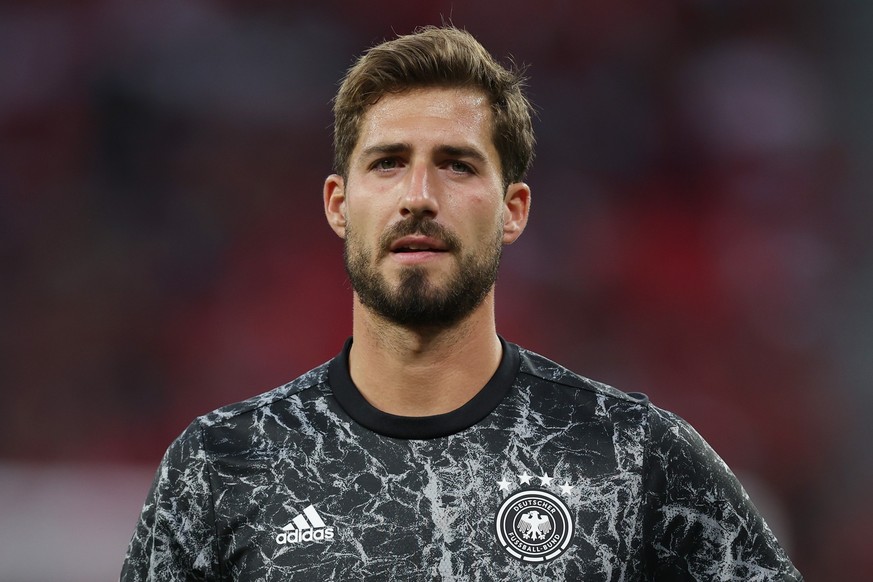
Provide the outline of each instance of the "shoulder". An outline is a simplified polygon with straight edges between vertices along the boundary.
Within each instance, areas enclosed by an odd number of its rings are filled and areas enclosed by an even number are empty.
[[[708,445],[694,428],[684,419],[675,413],[655,405],[644,392],[626,391],[581,375],[550,359],[537,353],[516,345],[519,353],[520,363],[518,375],[520,386],[538,399],[546,395],[549,400],[570,401],[577,405],[583,402],[592,402],[601,413],[622,411],[627,412],[632,411],[646,432],[648,438],[657,446],[668,448],[674,443],[679,442],[697,449],[707,449]]]
[[[544,356],[518,346],[520,361],[519,376],[529,378],[533,389],[549,387],[565,393],[568,397],[592,397],[604,400],[617,405],[639,407],[646,407],[650,405],[648,397],[644,393],[634,392],[624,392],[611,386],[578,374]]]
[[[187,432],[196,431],[206,435],[244,427],[251,427],[254,419],[260,417],[270,417],[290,413],[305,406],[307,402],[322,400],[330,392],[326,385],[329,361],[276,388],[245,400],[221,407],[195,419],[189,427]]]

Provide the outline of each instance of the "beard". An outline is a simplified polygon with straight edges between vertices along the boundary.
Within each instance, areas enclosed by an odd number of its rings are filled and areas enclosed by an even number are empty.
[[[394,323],[408,327],[448,327],[466,317],[480,305],[495,284],[502,250],[502,229],[495,227],[495,235],[479,253],[465,253],[457,236],[446,228],[430,219],[415,218],[394,224],[380,238],[375,252],[357,237],[353,228],[348,224],[344,245],[344,263],[352,287],[363,305]],[[441,240],[446,246],[446,251],[458,256],[457,270],[442,287],[431,282],[426,268],[421,266],[403,267],[396,289],[392,289],[385,277],[377,268],[376,264],[389,255],[390,244],[397,238],[415,234],[419,234]]]

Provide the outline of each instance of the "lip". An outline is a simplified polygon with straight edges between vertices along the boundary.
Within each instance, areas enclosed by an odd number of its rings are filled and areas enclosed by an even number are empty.
[[[390,255],[394,261],[406,265],[411,265],[425,263],[446,256],[448,249],[447,245],[442,241],[436,238],[419,235],[412,235],[399,238],[389,246]]]
[[[396,240],[389,246],[389,251],[394,254],[440,253],[448,250],[447,245],[441,240],[431,237],[419,235],[409,235]]]

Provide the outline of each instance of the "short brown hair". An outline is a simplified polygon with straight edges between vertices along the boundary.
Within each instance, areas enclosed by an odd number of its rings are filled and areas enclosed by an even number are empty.
[[[493,114],[493,141],[501,162],[502,177],[505,185],[522,181],[534,157],[534,138],[531,119],[531,107],[523,92],[524,80],[522,72],[513,66],[508,69],[499,64],[471,34],[453,27],[428,26],[375,46],[362,55],[346,74],[334,102],[334,170],[346,178],[351,154],[358,140],[362,120],[367,110],[387,93],[401,93],[407,90],[425,87],[469,87],[481,90],[489,99]]]

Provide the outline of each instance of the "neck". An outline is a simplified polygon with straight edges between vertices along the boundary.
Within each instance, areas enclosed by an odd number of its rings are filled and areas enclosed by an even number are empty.
[[[353,381],[367,401],[381,411],[401,416],[429,416],[447,413],[460,407],[474,397],[496,371],[502,356],[500,342],[495,331],[493,289],[480,306],[464,319],[449,327],[415,327],[399,326],[372,312],[355,297],[353,323],[354,340],[349,357],[350,374]]]

